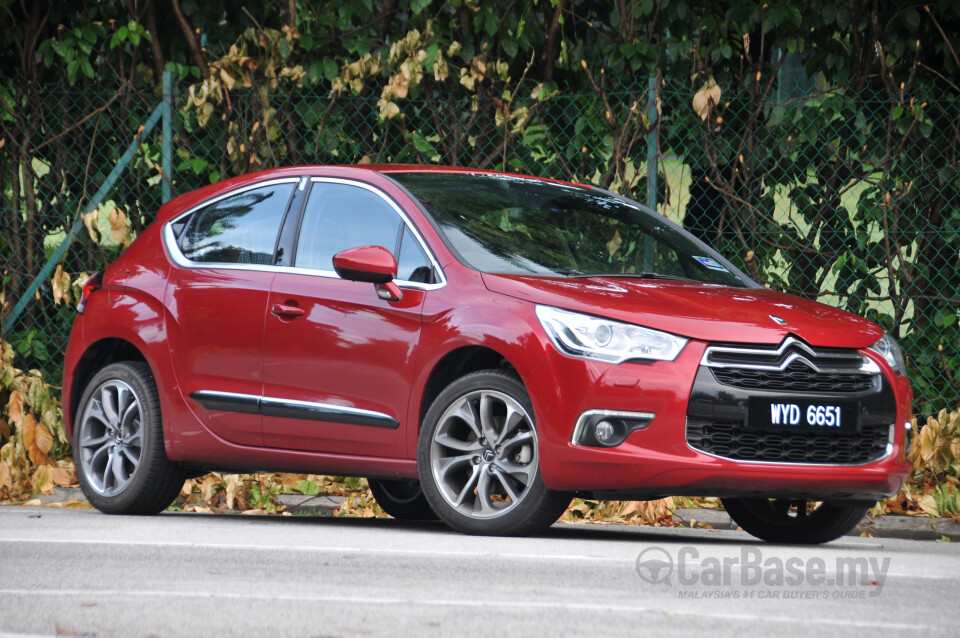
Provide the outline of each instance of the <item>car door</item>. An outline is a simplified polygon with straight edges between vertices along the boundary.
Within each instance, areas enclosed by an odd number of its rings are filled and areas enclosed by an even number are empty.
[[[426,294],[440,284],[441,274],[418,233],[391,199],[370,185],[338,179],[314,178],[303,211],[291,267],[278,273],[272,284],[266,318],[264,353],[263,437],[265,446],[367,456],[400,457],[406,455],[403,429],[421,328],[421,308]],[[380,300],[372,284],[340,279],[333,270],[332,256],[344,249],[368,245],[381,245],[399,258],[398,283],[404,293],[398,302]]]
[[[262,357],[264,316],[274,271],[273,263],[278,233],[299,179],[276,180],[235,191],[171,221],[164,229],[166,247],[174,262],[166,293],[165,304],[169,312],[168,343],[181,391],[204,426],[228,441],[246,445],[262,445],[259,399],[262,393]]]

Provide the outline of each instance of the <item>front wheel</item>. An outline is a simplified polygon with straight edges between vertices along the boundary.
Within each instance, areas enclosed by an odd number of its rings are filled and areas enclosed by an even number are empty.
[[[547,490],[540,475],[537,436],[530,398],[522,382],[513,374],[496,369],[469,374],[455,381],[442,392],[427,412],[420,433],[418,447],[418,469],[424,494],[436,514],[446,523],[457,530],[471,534],[512,536],[532,534],[545,530],[561,516],[570,501],[570,494]]]
[[[74,427],[74,456],[78,480],[85,496],[92,505],[105,513],[150,514],[162,511],[172,503],[182,487],[184,479],[180,466],[168,460],[165,453],[159,399],[155,383],[148,366],[140,362],[121,362],[107,365],[90,380],[81,398]]]
[[[868,504],[842,504],[826,502],[817,503],[805,500],[756,498],[752,499],[728,498],[722,500],[724,507],[733,520],[746,532],[768,542],[798,544],[818,544],[828,542],[844,535],[854,529],[869,509]]]
[[[423,494],[423,490],[417,480],[390,480],[368,479],[368,485],[378,505],[388,514],[392,517],[399,520],[438,520],[436,516]]]

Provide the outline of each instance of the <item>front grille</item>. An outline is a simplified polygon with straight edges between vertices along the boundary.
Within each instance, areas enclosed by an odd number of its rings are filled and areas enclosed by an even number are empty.
[[[875,375],[847,372],[817,372],[803,363],[795,362],[783,370],[761,370],[741,368],[713,368],[712,373],[721,384],[740,388],[773,391],[800,392],[857,393],[869,391],[875,388]]]
[[[789,368],[799,364],[819,373],[854,373],[879,374],[880,370],[876,364],[855,349],[813,347],[790,335],[778,346],[754,345],[729,345],[715,344],[707,347],[701,361],[702,365],[719,369],[730,368],[775,371],[785,371]]]
[[[789,433],[746,430],[742,422],[734,420],[708,420],[688,418],[686,436],[688,444],[695,449],[713,455],[741,461],[851,465],[865,464],[881,458],[885,454],[891,425],[863,425],[855,435],[843,436],[813,432],[793,432]]]

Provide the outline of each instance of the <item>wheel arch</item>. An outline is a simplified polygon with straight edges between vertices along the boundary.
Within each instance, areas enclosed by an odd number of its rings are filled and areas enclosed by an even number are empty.
[[[65,411],[65,427],[68,435],[72,440],[73,432],[73,420],[72,416],[76,414],[83,391],[89,381],[97,371],[110,364],[121,361],[137,361],[145,363],[151,370],[155,377],[155,372],[147,358],[137,346],[128,340],[117,337],[108,337],[99,340],[90,345],[81,356],[74,369],[69,395],[68,411]]]
[[[427,379],[420,401],[415,429],[418,433],[427,411],[442,391],[454,381],[470,373],[488,369],[503,369],[513,371],[523,383],[522,375],[518,371],[515,365],[504,355],[496,349],[483,345],[463,345],[452,350],[439,359],[433,367]]]

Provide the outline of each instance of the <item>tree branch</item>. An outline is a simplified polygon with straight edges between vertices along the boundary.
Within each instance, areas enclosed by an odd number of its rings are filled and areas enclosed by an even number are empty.
[[[193,57],[204,79],[209,79],[210,75],[209,66],[205,58],[201,47],[191,26],[184,15],[181,9],[179,0],[171,0],[171,4],[177,21]]]

